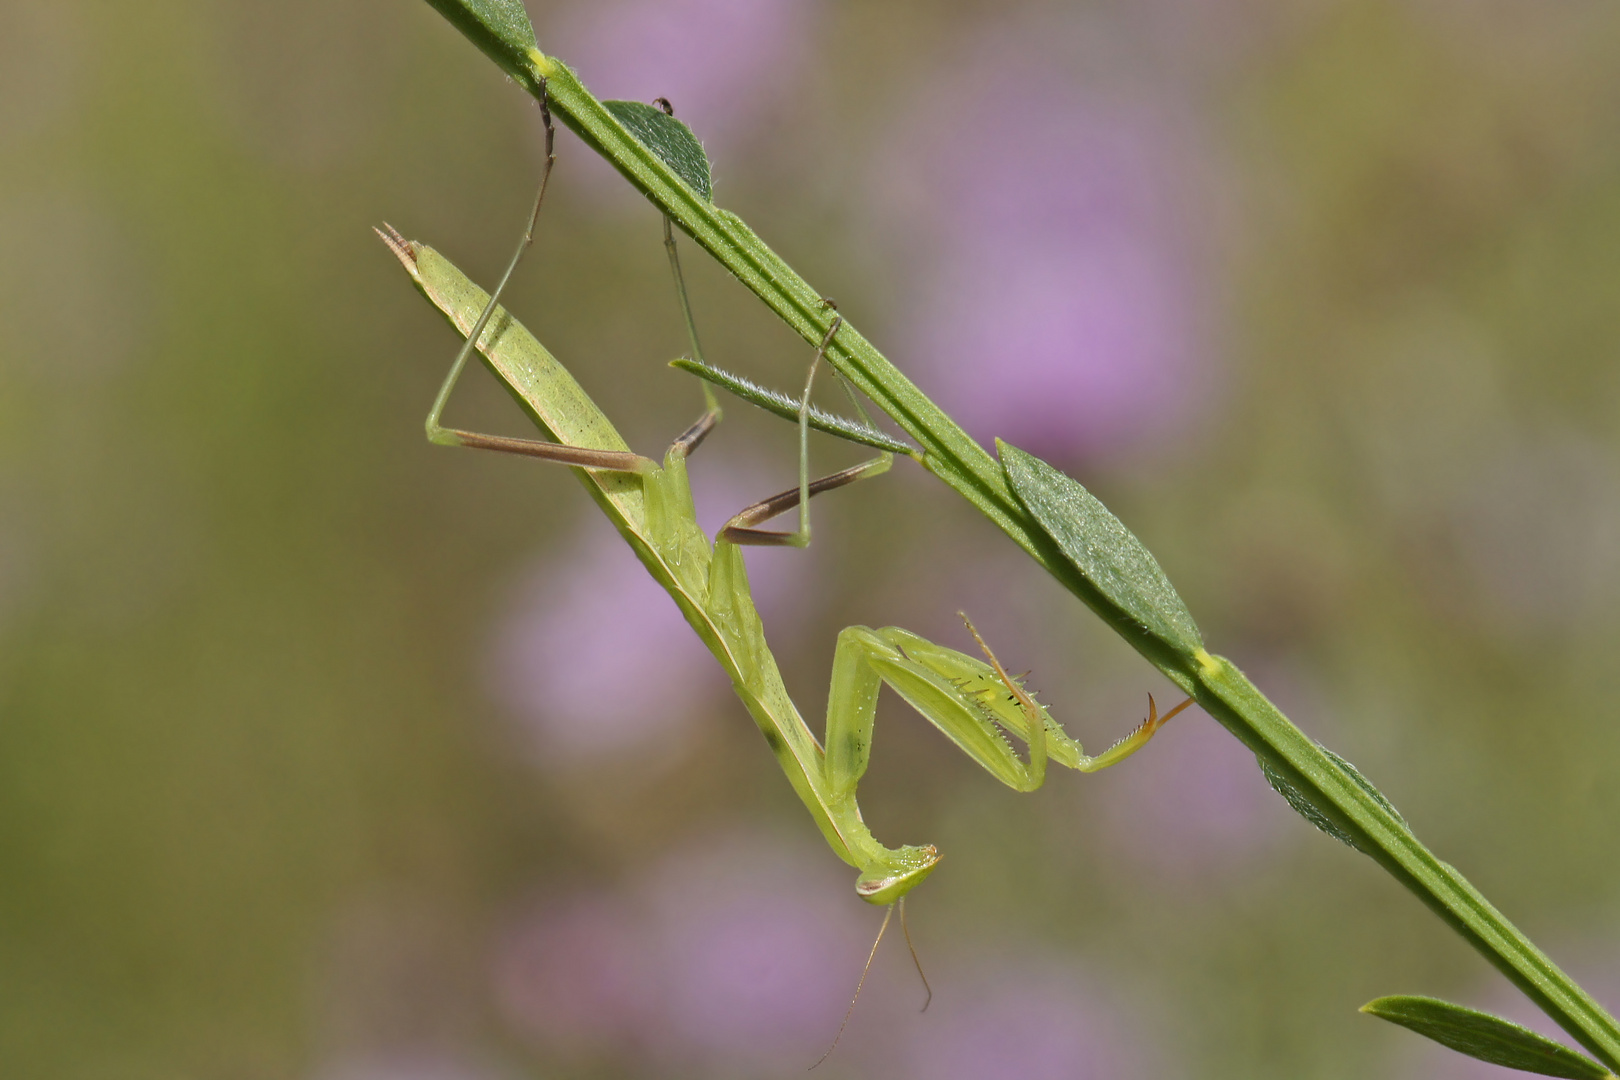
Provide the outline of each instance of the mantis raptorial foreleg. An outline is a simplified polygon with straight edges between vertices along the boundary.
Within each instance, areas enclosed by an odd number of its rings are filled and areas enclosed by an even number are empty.
[[[885,682],[993,776],[1019,791],[1040,786],[1049,760],[1086,772],[1108,766],[1135,752],[1175,711],[1160,717],[1151,702],[1149,721],[1104,754],[1088,757],[980,641],[988,663],[896,628],[851,627],[839,635],[823,743],[816,740],[788,697],[753,604],[739,544],[800,542],[808,536],[808,497],[884,471],[892,452],[918,453],[869,426],[826,416],[809,408],[809,388],[791,407],[769,406],[793,416],[800,428],[799,484],[734,516],[712,546],[697,524],[686,474],[687,458],[719,420],[714,405],[670,447],[661,464],[634,453],[564,368],[523,328],[498,307],[498,298],[530,243],[552,165],[553,127],[543,101],[547,153],[545,170],[523,239],[493,296],[487,296],[431,248],[407,240],[392,230],[379,232],[424,293],[466,338],[427,417],[427,431],[433,442],[516,453],[575,466],[588,490],[727,672],[789,780],[835,852],[860,871],[856,892],[871,903],[892,904],[927,877],[941,857],[932,845],[888,848],[877,842],[861,817],[855,791],[869,761],[878,689]],[[546,441],[484,435],[441,425],[443,410],[469,355],[475,349],[544,432]],[[812,426],[886,451],[884,457],[811,481],[807,463],[807,431]],[[801,529],[785,535],[758,529],[764,520],[798,507]],[[678,292],[695,353],[696,336],[671,233],[666,235]],[[817,361],[834,340],[840,325],[836,318],[817,351]],[[1014,752],[1008,734],[1030,747],[1027,763]]]

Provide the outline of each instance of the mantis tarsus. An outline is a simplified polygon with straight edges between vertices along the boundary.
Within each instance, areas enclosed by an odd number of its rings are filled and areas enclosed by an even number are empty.
[[[1100,756],[1088,756],[999,662],[968,623],[988,663],[897,628],[849,627],[840,633],[834,660],[824,741],[818,743],[787,694],[752,600],[740,544],[803,544],[809,537],[808,497],[886,471],[893,453],[811,482],[806,451],[809,426],[827,427],[809,408],[809,381],[797,411],[800,439],[799,485],[736,514],[711,544],[696,522],[686,461],[719,419],[719,410],[706,387],[709,409],[667,449],[662,464],[634,453],[574,380],[532,335],[498,306],[499,298],[532,239],[554,160],[554,134],[548,109],[541,100],[547,141],[544,171],[524,235],[494,294],[487,295],[431,248],[405,239],[391,228],[378,232],[421,289],[465,338],[425,422],[430,441],[523,454],[572,466],[591,494],[725,670],[787,776],[835,853],[859,871],[856,893],[871,904],[892,905],[930,874],[942,857],[933,845],[886,847],[874,839],[857,806],[856,788],[868,765],[879,688],[885,682],[983,768],[1010,787],[1026,792],[1042,785],[1048,760],[1086,772],[1108,767],[1132,753],[1185,704],[1161,716],[1151,702],[1149,719]],[[485,435],[440,425],[445,405],[474,347],[547,437],[544,441]],[[695,354],[696,335],[667,218],[665,239]],[[758,524],[797,507],[800,527],[789,534],[759,530]],[[1027,763],[1012,749],[1007,733],[1027,744]],[[818,361],[841,325],[836,319],[817,352]]]

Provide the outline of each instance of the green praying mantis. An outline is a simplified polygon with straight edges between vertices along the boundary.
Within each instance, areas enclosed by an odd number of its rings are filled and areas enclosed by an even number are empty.
[[[1019,792],[1041,787],[1049,760],[1086,773],[1108,767],[1133,754],[1191,700],[1160,716],[1151,699],[1148,719],[1104,753],[1089,757],[995,656],[968,622],[985,660],[943,647],[900,628],[848,627],[838,635],[823,740],[818,742],[787,694],[754,604],[740,547],[748,545],[805,545],[810,539],[810,497],[887,471],[896,452],[920,458],[921,452],[866,424],[825,415],[808,404],[816,370],[843,323],[836,317],[815,353],[802,397],[790,407],[784,398],[759,402],[794,417],[799,431],[799,484],[736,514],[711,543],[697,523],[687,473],[689,459],[722,414],[706,382],[704,414],[671,444],[660,463],[632,452],[608,419],[543,345],[499,306],[499,299],[531,242],[555,158],[551,115],[542,96],[546,156],[542,177],[521,241],[493,294],[486,294],[441,255],[388,227],[378,232],[421,290],[465,339],[425,421],[430,441],[524,455],[568,465],[724,669],[786,775],[835,854],[859,871],[856,894],[873,905],[893,905],[930,875],[942,858],[934,845],[883,846],[863,821],[855,793],[869,762],[879,689],[885,683],[991,775]],[[442,425],[443,410],[474,348],[547,438],[538,440],[487,435]],[[808,432],[811,426],[880,449],[880,457],[813,481],[808,474]],[[620,113],[658,134],[686,132],[668,109],[615,101]],[[665,217],[665,243],[694,353],[690,367],[705,373],[673,235]],[[767,531],[758,526],[797,507],[798,527],[792,532]],[[1027,746],[1027,760],[1019,758],[1006,735]]]

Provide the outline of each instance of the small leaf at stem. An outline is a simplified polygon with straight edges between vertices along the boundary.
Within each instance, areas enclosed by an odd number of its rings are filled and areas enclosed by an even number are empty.
[[[650,149],[690,187],[707,201],[712,201],[712,180],[710,164],[702,145],[687,125],[654,105],[628,100],[609,100],[601,103],[634,137]]]
[[[1008,484],[1013,492],[1078,573],[1094,588],[1106,604],[1176,654],[1190,657],[1203,650],[1201,635],[1186,606],[1151,553],[1125,525],[1079,483],[1043,461],[997,439],[998,452]]]
[[[441,14],[477,46],[509,72],[513,71],[512,63],[527,58],[529,51],[538,49],[533,27],[522,0],[428,0]]]
[[[1359,1011],[1399,1024],[1461,1053],[1489,1063],[1536,1074],[1580,1080],[1604,1080],[1614,1075],[1595,1061],[1533,1031],[1499,1017],[1434,998],[1418,996],[1385,996],[1366,1003]]]

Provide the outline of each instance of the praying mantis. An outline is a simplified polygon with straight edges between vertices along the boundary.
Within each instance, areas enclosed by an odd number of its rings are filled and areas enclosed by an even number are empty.
[[[553,125],[544,95],[540,95],[546,147],[543,174],[522,239],[495,291],[488,295],[437,252],[386,227],[377,231],[420,289],[464,339],[425,422],[430,441],[524,455],[569,466],[725,671],[787,777],[835,854],[859,871],[855,892],[870,904],[892,906],[931,874],[942,858],[934,845],[883,846],[863,821],[855,790],[869,763],[878,692],[886,683],[988,773],[1019,792],[1041,787],[1049,760],[1086,773],[1107,767],[1131,755],[1189,701],[1160,716],[1150,696],[1149,718],[1104,753],[1089,757],[995,656],[968,622],[986,660],[943,647],[901,628],[848,627],[838,635],[823,740],[817,740],[788,696],[755,607],[741,550],[746,545],[804,545],[810,538],[809,500],[813,495],[886,472],[896,452],[920,458],[922,452],[867,425],[824,415],[808,405],[816,369],[843,322],[836,317],[817,350],[794,414],[799,429],[799,484],[739,512],[711,543],[697,523],[688,478],[688,459],[720,419],[720,409],[706,383],[704,414],[669,446],[661,463],[634,453],[580,386],[535,337],[499,306],[499,299],[530,244],[555,159]],[[546,437],[540,440],[493,436],[443,426],[441,414],[474,349]],[[812,482],[808,467],[808,431],[812,426],[879,449],[880,457]],[[657,153],[662,141],[703,152],[669,108],[614,101],[608,105]],[[664,218],[665,242],[692,345],[691,369],[704,371],[670,223]],[[799,527],[790,533],[760,529],[760,524],[797,507]],[[1026,744],[1027,761],[1016,753],[1007,736]],[[707,186],[706,158],[699,179]]]

